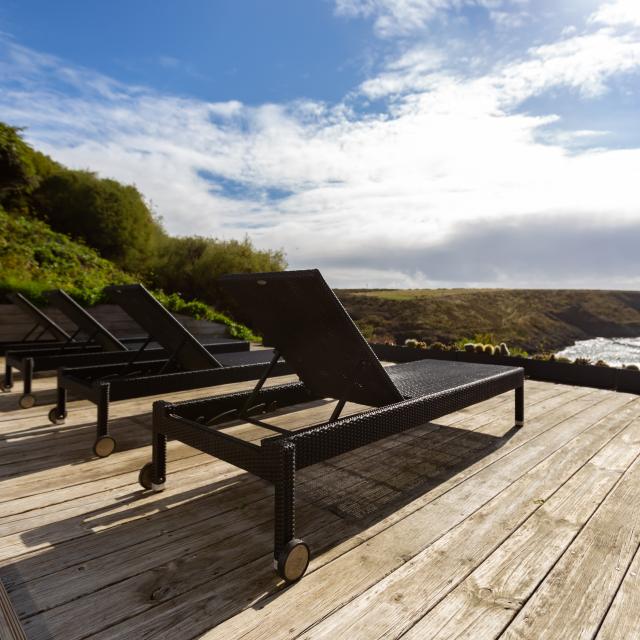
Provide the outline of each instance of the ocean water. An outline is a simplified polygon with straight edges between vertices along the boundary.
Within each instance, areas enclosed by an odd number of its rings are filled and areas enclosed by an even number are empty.
[[[571,359],[580,358],[587,358],[594,362],[602,360],[612,366],[619,366],[633,364],[640,366],[640,337],[635,338],[598,338],[576,342],[573,346],[567,348],[557,353],[558,356],[563,356]]]

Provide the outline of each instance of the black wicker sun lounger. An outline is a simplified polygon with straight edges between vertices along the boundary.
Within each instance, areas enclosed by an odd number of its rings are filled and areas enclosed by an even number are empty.
[[[20,341],[0,342],[0,355],[4,355],[7,351],[25,348],[30,349],[52,347],[57,347],[74,342],[74,338],[48,317],[20,293],[9,293],[6,297],[26,315],[31,319],[33,325]]]
[[[90,367],[131,363],[133,359],[137,360],[154,361],[167,360],[169,356],[167,351],[154,343],[156,348],[148,348],[154,336],[123,339],[118,339],[90,314],[62,290],[53,290],[46,293],[48,301],[77,326],[76,333],[88,337],[83,343],[71,342],[60,347],[39,348],[35,350],[22,349],[6,353],[5,361],[4,390],[10,390],[13,385],[13,370],[17,369],[23,375],[23,392],[18,401],[20,408],[29,408],[35,405],[36,398],[32,391],[32,384],[34,373],[55,370],[61,367]],[[204,347],[211,352],[249,351],[249,343],[243,340],[219,339],[208,342]],[[50,419],[57,420],[57,413],[53,410],[50,414]]]
[[[117,441],[108,432],[109,402],[158,394],[206,387],[258,378],[272,358],[272,371],[276,376],[291,373],[291,368],[279,357],[274,358],[273,350],[250,351],[246,341],[234,341],[227,350],[224,343],[211,346],[203,345],[141,285],[111,286],[106,289],[111,299],[122,307],[165,351],[164,359],[147,359],[146,352],[136,351],[126,363],[74,368],[59,368],[57,403],[49,414],[50,420],[57,425],[65,420],[67,391],[97,404],[97,428],[94,452],[98,457],[106,457],[113,452]]]
[[[309,563],[309,550],[305,542],[295,538],[295,514],[294,491],[296,470],[425,423],[510,390],[515,390],[515,418],[517,427],[523,424],[524,377],[522,368],[441,361],[421,361],[384,368],[318,271],[308,271],[226,276],[220,279],[221,286],[236,302],[245,320],[263,333],[266,342],[285,357],[302,382],[263,388],[268,369],[252,391],[177,403],[155,402],[153,413],[153,459],[140,471],[140,483],[144,488],[158,490],[164,487],[166,472],[166,440],[173,438],[255,474],[275,485],[275,529],[274,566],[281,577],[290,582],[301,578]],[[333,398],[339,400],[328,422],[289,432],[255,417],[275,404],[280,408],[321,398]],[[219,428],[222,424],[236,418],[275,433],[256,444],[237,438]],[[374,407],[361,413],[339,418],[346,401]]]

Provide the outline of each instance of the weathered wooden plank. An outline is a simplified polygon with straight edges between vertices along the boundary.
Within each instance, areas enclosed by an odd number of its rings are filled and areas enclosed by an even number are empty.
[[[640,638],[640,549],[639,549],[627,571],[600,629],[596,636],[596,640],[612,640]],[[614,569],[618,571],[618,565]]]
[[[14,609],[1,581],[0,582],[0,640],[26,640],[26,636],[23,629],[17,614]]]
[[[365,481],[361,481],[359,477],[366,476],[367,467],[376,468],[376,461],[368,462],[376,455],[375,448],[384,453],[390,450],[385,440],[365,448],[369,455],[356,458],[348,463],[348,458],[353,456],[353,452],[340,456],[331,463],[335,470],[328,470],[330,482],[324,481],[322,487],[335,494],[337,488],[350,494],[354,478],[361,482],[365,482],[371,479],[371,473]],[[38,575],[46,575],[56,570],[60,571],[65,565],[90,559],[86,547],[95,548],[90,535],[85,538],[72,540],[72,549],[66,551],[57,544],[56,555],[61,557],[56,561],[57,566],[52,569],[52,560],[43,554],[37,554],[31,558],[21,558],[19,576],[22,581],[29,581]],[[394,455],[405,460],[410,451],[420,444],[420,438],[414,436],[405,442],[402,438],[395,444]],[[313,478],[319,475],[326,475],[326,471],[309,468],[301,474],[303,478],[298,490],[302,489],[303,500],[316,497],[303,489],[308,484],[314,485]],[[426,454],[435,461],[434,469],[452,463],[451,459],[443,459],[443,455],[430,450],[428,443],[422,443],[422,455]],[[117,565],[124,564],[133,572],[135,565],[128,561],[121,563],[113,552],[117,550],[111,536],[106,546],[110,549],[110,556]],[[171,525],[167,524],[166,511],[164,520],[160,521],[160,514],[154,517],[153,524],[158,524],[164,533],[171,530]],[[96,584],[111,574],[106,572],[93,579]],[[349,473],[340,475],[340,468],[349,466]],[[132,540],[138,540],[132,535],[127,538],[127,544],[132,544]],[[177,518],[174,527],[178,528],[184,523]],[[208,513],[214,513],[210,507],[201,507]],[[139,527],[136,532],[136,536],[141,536],[143,532]],[[424,429],[412,430],[421,436]],[[118,534],[121,530],[116,527],[112,534]],[[146,538],[151,537],[145,529],[144,534]],[[29,587],[32,592],[35,587],[32,582]],[[365,499],[364,495],[360,491],[360,498]],[[25,571],[25,566],[29,567],[29,571]]]
[[[109,627],[109,637],[106,633],[96,636],[118,638],[134,632],[139,637],[169,637],[175,632],[176,636],[192,637],[237,613],[237,599],[253,600],[259,592],[261,599],[260,610],[246,610],[217,628],[214,637],[271,637],[281,629],[290,629],[292,636],[301,622],[284,613],[294,610],[305,611],[304,620],[316,621],[332,609],[386,575],[394,565],[398,566],[415,553],[414,549],[430,536],[438,537],[467,517],[476,508],[473,504],[481,504],[495,495],[498,483],[501,491],[511,481],[494,468],[502,466],[493,460],[493,473],[476,472],[472,490],[467,488],[471,482],[455,488],[445,482],[439,500],[427,495],[395,512],[385,520],[335,546],[330,552],[313,560],[312,572],[297,585],[271,596],[277,589],[267,565],[268,556],[233,571],[215,586],[209,582],[123,623]],[[536,453],[517,456],[512,466],[526,470],[531,458],[545,459],[544,443],[537,443],[530,448]],[[547,426],[549,433],[555,434],[552,440],[567,441],[566,433],[572,431],[572,424],[565,416],[562,428]],[[336,533],[327,528],[320,535],[316,532],[309,536],[302,532],[313,543],[320,537],[320,544],[335,537]],[[605,414],[629,400],[619,398],[606,407],[603,397],[594,392],[601,401],[599,412]],[[453,509],[447,504],[453,493],[464,495],[463,506]],[[520,442],[511,449],[511,453],[529,448]],[[572,415],[567,403],[557,412]],[[389,552],[387,540],[395,540],[396,546]],[[327,558],[336,560],[329,569],[325,564]],[[217,602],[216,608],[206,606],[209,600]],[[454,487],[462,481],[456,476]],[[429,502],[428,508],[415,510]],[[583,406],[572,408],[579,413]],[[505,456],[495,456],[501,461]]]
[[[611,603],[640,544],[640,510],[628,507],[640,503],[640,460],[636,460],[615,488],[607,497],[564,554],[502,635],[505,640],[527,637],[538,638],[592,638],[597,631]],[[557,629],[561,629],[565,632],[561,636]]]
[[[163,545],[162,540],[152,547],[146,544],[129,547],[119,552],[110,551],[107,558],[99,558],[94,562],[84,561],[82,573],[95,589],[133,574],[138,574],[172,558],[168,553],[174,553],[184,545],[183,538],[189,538],[189,547],[192,551],[199,546],[214,546],[216,536],[203,536],[201,541],[193,537],[198,531],[189,532],[187,521],[183,519],[181,528],[172,534],[172,544]],[[57,571],[39,581],[32,578],[26,588],[31,600],[39,607],[54,606],[52,602],[38,596],[43,590],[54,595],[57,603],[75,599],[84,588],[78,578],[77,566],[72,566],[67,572]],[[246,520],[254,509],[259,509],[263,519],[271,520],[273,507],[270,488],[263,485],[257,488],[255,482],[248,489],[245,483],[236,485],[219,497],[226,504],[241,510],[239,517],[240,522]],[[366,474],[367,468],[374,469],[378,466],[375,456],[360,461],[355,472],[348,475],[332,472],[330,477],[334,487],[346,488],[350,492],[349,484],[362,483],[361,477]],[[232,520],[224,524],[209,520],[204,524],[197,523],[203,534],[214,530],[224,537],[237,534],[237,524]],[[246,548],[255,547],[259,557],[263,552],[260,545],[255,545],[254,532],[247,537],[248,544],[243,544],[241,539],[236,538],[238,551],[242,560],[247,561]],[[71,553],[75,558],[82,543],[75,539]],[[360,498],[368,503],[372,497],[361,491]],[[215,516],[219,509],[208,506],[207,513]],[[164,534],[167,529],[166,522],[158,523]],[[19,574],[24,583],[24,571],[20,562]],[[231,559],[226,552],[222,557],[225,564]],[[207,562],[211,571],[212,558],[208,557]],[[390,450],[382,450],[381,455],[387,455]],[[414,445],[406,443],[407,450]],[[219,556],[220,548],[213,550]],[[371,485],[371,489],[375,490],[376,485]],[[403,456],[401,452],[392,454]],[[300,486],[306,485],[304,479]],[[177,538],[181,540],[176,547]],[[111,550],[113,544],[107,543]],[[65,589],[65,582],[70,586]],[[404,448],[402,444],[396,448]],[[199,521],[202,516],[198,514]]]
[[[608,493],[640,451],[640,420],[635,419],[633,423],[604,447],[577,473],[563,486],[540,506],[529,519],[455,589],[402,637],[413,640],[428,637],[435,640],[471,638],[497,638],[502,632],[547,573],[555,564]],[[567,629],[557,628],[561,634]]]
[[[190,638],[205,632],[211,625],[240,612],[250,601],[263,600],[270,620],[270,603],[278,588],[268,563],[271,545],[270,488],[246,474],[224,476],[224,465],[210,458],[201,465],[210,467],[210,480],[223,479],[219,490],[207,491],[205,476],[190,475],[200,454],[193,455],[192,466],[175,473],[175,480],[189,479],[164,501],[147,505],[126,496],[136,494],[136,465],[146,449],[121,451],[107,460],[56,465],[51,457],[51,468],[5,480],[7,488],[15,481],[15,511],[7,506],[4,515],[44,514],[44,520],[10,536],[21,556],[7,561],[0,572],[9,571],[9,585],[23,606],[33,637],[56,637],[71,628],[71,637],[79,637],[85,619],[97,618],[84,631],[104,638],[153,637]],[[550,409],[569,417],[601,403],[613,394],[534,383],[527,385],[527,426],[498,450],[429,490],[415,500],[364,530],[360,522],[346,522],[335,514],[360,507],[350,489],[377,508],[393,495],[455,463],[456,451],[467,457],[484,444],[483,433],[494,437],[509,428],[512,417],[512,396],[503,396],[438,421],[440,427],[415,430],[308,469],[308,477],[299,485],[300,509],[303,516],[301,533],[317,551],[334,544],[324,555],[315,557],[305,582],[321,568],[400,522],[422,505],[445,495],[486,468],[526,447],[538,448],[538,437],[557,428],[543,420]],[[334,494],[329,512],[324,491],[327,473],[345,484],[344,499]],[[41,443],[31,442],[27,425],[23,435],[13,435],[12,445],[24,444],[24,452],[42,452]],[[421,446],[434,445],[431,461],[412,451]],[[56,520],[52,507],[47,516],[47,498],[62,508]],[[357,571],[377,571],[374,557]],[[531,412],[530,401],[538,389],[540,406]],[[100,592],[113,611],[100,611]],[[53,480],[50,488],[40,490],[38,480]],[[376,466],[376,455],[386,460],[386,470]],[[319,598],[334,600],[336,594],[316,592]],[[253,637],[253,618],[247,618],[249,637]],[[458,432],[477,428],[478,437]],[[76,514],[65,513],[67,503]],[[56,448],[64,443],[55,435]],[[70,536],[61,532],[70,525]],[[292,601],[289,607],[306,606]],[[345,592],[339,585],[337,598]],[[82,507],[78,499],[87,498]]]
[[[37,587],[32,583],[28,585],[30,594],[31,593],[33,593],[33,589]],[[115,558],[109,557],[109,561],[116,561],[117,563],[117,558]],[[216,553],[220,554],[220,549],[216,549]],[[342,527],[340,528],[344,529],[344,527]],[[369,447],[366,448],[369,449]],[[262,553],[261,550],[260,553]],[[226,554],[227,556],[229,555],[227,554]],[[54,582],[55,584],[55,579]]]
[[[640,412],[640,402],[633,411],[621,411],[581,433],[541,463],[516,480],[506,489],[457,526],[402,566],[304,634],[304,638],[362,637],[395,638],[409,629],[411,625],[438,602],[476,566],[482,562],[538,508],[539,503],[549,498],[568,479],[620,431]],[[628,465],[640,451],[640,430],[635,435],[633,452],[629,455],[627,443],[621,441],[614,448],[617,454],[628,454]]]

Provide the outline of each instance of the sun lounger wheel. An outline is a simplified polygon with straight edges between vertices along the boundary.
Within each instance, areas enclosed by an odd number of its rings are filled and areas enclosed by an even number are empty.
[[[12,390],[13,386],[14,385],[3,385],[2,387],[2,391],[4,392],[8,392]]]
[[[292,583],[300,579],[305,572],[308,566],[310,558],[310,551],[308,545],[303,541],[295,538],[290,540],[280,553],[276,562],[276,571],[286,582]]]
[[[24,409],[32,408],[36,403],[36,397],[32,394],[25,394],[20,397],[19,402],[19,406]]]
[[[49,412],[48,416],[49,420],[52,424],[63,424],[67,416],[67,412],[60,414],[58,412],[57,407],[53,407]]]
[[[140,470],[138,479],[140,484],[144,489],[158,491],[162,491],[164,488],[164,483],[158,484],[153,483],[153,463],[147,463]]]
[[[110,436],[100,436],[95,442],[93,448],[94,454],[98,457],[104,458],[109,456],[114,451],[116,446],[116,442],[114,438]]]

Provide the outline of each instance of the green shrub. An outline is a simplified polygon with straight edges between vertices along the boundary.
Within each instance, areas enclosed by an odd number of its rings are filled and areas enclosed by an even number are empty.
[[[356,324],[365,339],[370,342],[373,340],[375,332],[375,328],[372,324],[368,323],[364,323],[356,321]]]
[[[500,355],[507,357],[511,355],[508,347],[506,343],[505,342],[501,342],[498,348],[499,350]]]
[[[414,348],[418,348],[418,340],[416,339],[410,338],[405,340],[404,345],[405,347]]]
[[[606,362],[600,359],[601,360],[596,361],[595,366],[602,367],[609,367],[610,365]]]
[[[225,241],[212,238],[197,237],[167,238],[161,240],[158,258],[154,266],[152,279],[155,286],[169,292],[180,292],[187,298],[198,298],[210,303],[218,304],[225,299],[217,283],[217,278],[221,275],[229,273],[247,273],[281,271],[287,267],[283,251],[264,251],[256,249],[247,236],[243,241],[231,240]]]
[[[446,351],[447,349],[446,344],[445,346],[442,342],[436,341],[429,346],[429,349],[435,351]]]
[[[479,343],[474,345],[474,349],[476,353],[484,353],[484,345]]]
[[[189,316],[199,320],[205,320],[220,323],[226,325],[231,336],[240,339],[256,342],[261,342],[261,337],[242,324],[236,322],[224,314],[215,310],[205,303],[198,301],[185,301],[178,293],[168,294],[161,291],[153,291],[156,297],[169,311]]]
[[[468,353],[474,352],[475,348],[475,345],[472,343],[465,343],[463,346],[464,351]]]
[[[151,268],[158,242],[164,233],[135,186],[125,186],[114,180],[100,179],[92,172],[63,169],[45,178],[33,193],[32,202],[37,215],[48,223],[53,229],[85,242],[98,251],[102,257],[109,259],[125,270],[142,273]]]
[[[635,371],[639,371],[640,369],[637,365],[633,364],[623,366],[624,369]]]
[[[483,350],[483,352],[487,355],[494,355],[494,346],[490,344],[485,344]]]
[[[562,363],[571,363],[571,361],[570,359],[563,356],[558,357],[557,355],[556,357],[556,361]]]
[[[474,342],[482,344],[492,344],[496,342],[493,335],[489,333],[476,333],[474,337]]]
[[[93,249],[72,241],[67,236],[53,231],[43,222],[22,216],[10,216],[0,207],[0,293],[20,291],[36,303],[44,302],[43,292],[52,288],[63,288],[83,305],[89,306],[103,301],[103,287],[112,284],[133,283],[135,279],[98,255]]]
[[[585,358],[577,358],[574,360],[574,364],[579,365],[591,365],[592,363],[591,359]]]
[[[12,127],[0,122],[0,205],[10,206],[15,195],[30,192],[37,184],[37,173],[29,155],[29,147],[22,139],[19,133],[20,129]]]

